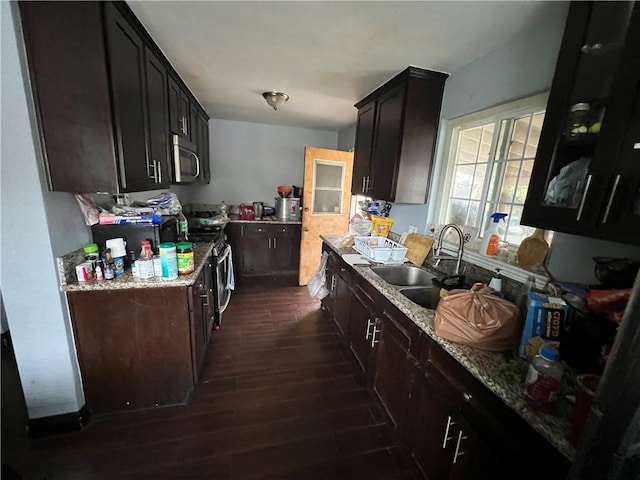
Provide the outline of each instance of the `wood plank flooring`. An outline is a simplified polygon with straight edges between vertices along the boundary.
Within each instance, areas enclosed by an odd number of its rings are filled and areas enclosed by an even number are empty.
[[[23,431],[25,415],[5,404],[5,377],[3,369],[2,461],[27,479],[210,479],[219,480],[264,479],[399,480],[411,477],[381,413],[366,390],[357,382],[355,361],[342,345],[337,330],[318,302],[310,299],[306,288],[292,287],[254,288],[246,287],[234,293],[220,330],[214,333],[206,358],[202,378],[189,405],[144,411],[94,419],[87,431],[29,441]],[[12,417],[5,419],[5,408]]]

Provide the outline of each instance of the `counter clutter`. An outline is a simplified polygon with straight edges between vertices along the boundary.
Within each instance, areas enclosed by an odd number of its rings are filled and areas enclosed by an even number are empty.
[[[175,280],[165,280],[159,277],[155,277],[145,280],[134,278],[129,268],[121,275],[112,280],[77,282],[75,268],[84,258],[84,251],[80,249],[58,258],[58,269],[62,290],[67,292],[78,291],[111,290],[184,286],[192,285],[198,276],[204,265],[206,258],[212,253],[213,243],[194,243],[194,270],[192,274],[178,276]]]
[[[560,452],[570,460],[574,454],[574,447],[565,439],[570,427],[570,419],[560,414],[539,414],[529,409],[522,397],[522,384],[514,383],[507,373],[507,363],[515,361],[506,356],[504,352],[489,352],[451,342],[437,336],[433,330],[434,311],[414,304],[374,273],[369,266],[356,266],[353,270],[368,282],[404,314],[478,380],[555,447]],[[321,236],[325,243],[340,256],[355,253],[351,247],[343,248],[337,247],[335,242],[340,238],[339,236]],[[525,364],[523,360],[514,360]]]

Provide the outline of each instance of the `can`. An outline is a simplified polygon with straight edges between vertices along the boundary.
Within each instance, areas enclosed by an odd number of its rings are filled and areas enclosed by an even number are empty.
[[[163,280],[175,280],[178,276],[178,268],[176,252],[176,244],[172,242],[167,242],[159,244],[159,249],[161,265],[161,274]]]
[[[193,244],[190,242],[181,242],[176,245],[177,251],[178,274],[185,275],[190,274],[194,272],[194,261]]]

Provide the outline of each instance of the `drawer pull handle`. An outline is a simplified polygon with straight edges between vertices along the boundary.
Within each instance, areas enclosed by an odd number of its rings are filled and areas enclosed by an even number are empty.
[[[453,464],[456,464],[459,456],[464,455],[464,451],[460,451],[460,445],[461,441],[466,439],[468,438],[467,436],[463,436],[463,432],[464,431],[460,430],[458,436],[455,453],[454,452]]]
[[[377,332],[378,333],[381,331],[374,325],[374,326],[372,334],[371,348],[374,348],[374,345],[380,341],[376,339]]]
[[[463,397],[466,402],[472,401],[473,397],[472,395],[467,393],[463,393]]]
[[[369,320],[368,318],[367,325],[365,339],[366,340],[368,340],[371,334],[370,329],[372,325],[373,327],[373,323],[370,318]]]
[[[586,199],[592,180],[592,174],[588,175],[587,180],[583,194],[580,202],[578,211],[576,219],[578,221],[580,220],[582,215]]]
[[[449,433],[451,426],[457,424],[453,421],[451,416],[448,416],[448,418],[445,432],[443,440],[442,449],[445,449],[448,441],[453,439],[453,437],[449,437]]]
[[[615,178],[613,186],[609,197],[607,203],[605,211],[602,222],[603,224],[607,222],[613,202],[618,187],[620,180],[621,176],[619,173]]]

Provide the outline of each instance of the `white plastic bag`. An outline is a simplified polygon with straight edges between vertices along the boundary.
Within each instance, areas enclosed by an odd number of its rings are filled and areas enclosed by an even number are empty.
[[[308,289],[311,297],[321,300],[327,296],[330,293],[326,286],[326,265],[328,258],[327,252],[323,252],[319,268],[310,279],[307,284]]]

